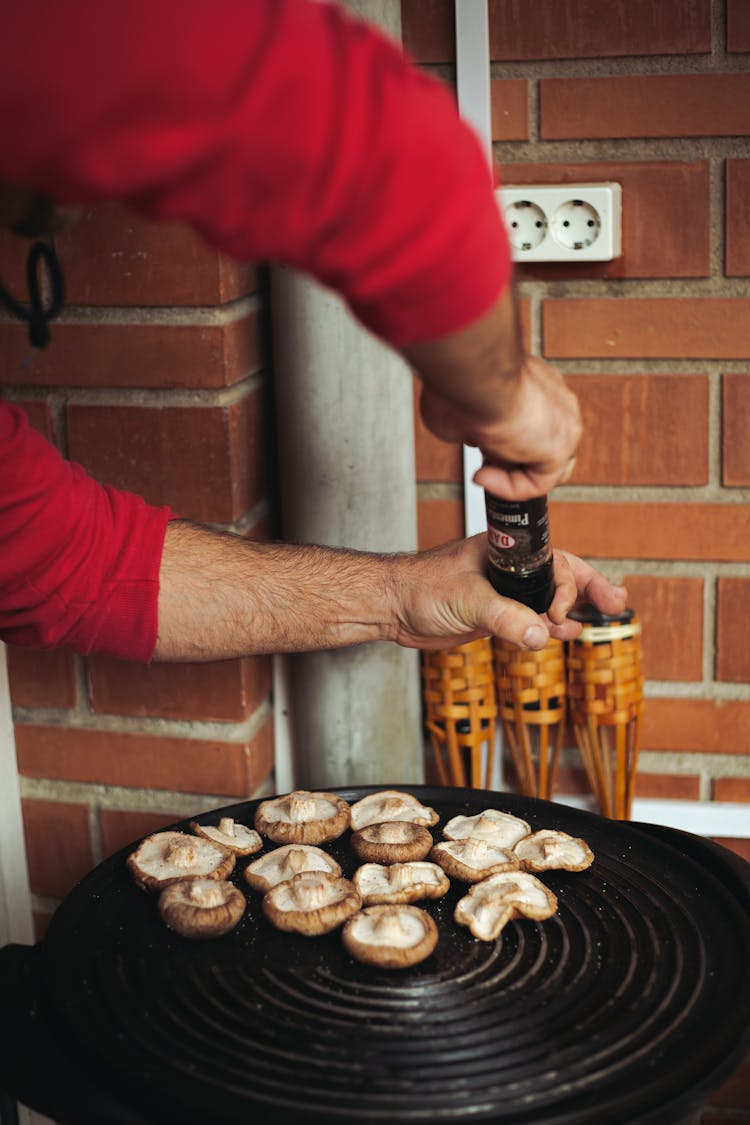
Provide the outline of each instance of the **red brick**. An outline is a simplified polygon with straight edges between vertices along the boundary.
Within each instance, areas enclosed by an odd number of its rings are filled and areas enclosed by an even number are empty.
[[[726,164],[726,227],[725,236],[726,248],[725,271],[728,276],[750,276],[750,160],[728,160]],[[750,16],[750,5],[747,10]]]
[[[744,561],[748,558],[750,539],[750,510],[745,506],[732,504],[612,503],[552,501],[550,507],[553,543],[585,557],[616,559],[628,558],[673,560],[678,559]]]
[[[750,356],[750,298],[681,298],[633,299],[601,298],[593,299],[548,300],[543,303],[544,355],[556,358],[727,359],[744,359]]]
[[[103,854],[105,858],[148,835],[161,830],[183,818],[172,813],[127,811],[99,809],[99,821]]]
[[[727,1082],[716,1092],[710,1096],[710,1104],[714,1106],[729,1107],[740,1109],[750,1109],[750,1058],[747,1058],[738,1068]],[[743,842],[748,846],[745,850],[746,857],[750,858],[750,840]]]
[[[22,776],[150,789],[205,793],[243,797],[248,794],[248,762],[256,751],[256,738],[262,751],[263,761],[267,760],[267,732],[261,732],[253,739],[240,743],[210,739],[188,739],[71,728],[17,724],[15,732],[19,771]]]
[[[8,665],[11,699],[15,706],[28,707],[50,707],[69,708],[76,704],[76,695],[73,655],[68,649],[59,649],[42,651],[8,646]]]
[[[568,0],[563,4],[550,0],[525,0],[522,5],[515,0],[489,0],[490,47],[492,60],[511,60],[573,58],[592,58],[637,55],[706,53],[710,51],[710,0],[696,0],[688,5],[682,0],[661,0],[657,5],[650,0],[628,0],[627,4],[603,4],[597,0]]]
[[[636,779],[635,797],[644,798],[679,799],[698,800],[700,796],[700,779],[698,775],[682,775],[639,772]],[[558,770],[555,792],[568,795],[586,795],[592,792],[585,770],[567,767]]]
[[[162,407],[69,405],[67,409],[69,454],[101,482],[136,492],[155,504],[168,504],[186,518],[215,522],[232,522],[251,508],[264,494],[262,393],[257,389],[228,407]]]
[[[735,73],[688,75],[647,75],[593,78],[543,78],[540,83],[540,136],[545,140],[572,138],[597,139],[655,137],[738,136],[750,134],[750,75]]]
[[[464,510],[462,502],[457,500],[418,500],[417,512],[418,544],[420,550],[424,550],[464,536]]]
[[[746,803],[750,803],[750,779],[744,778],[718,778],[713,781],[712,794],[714,801],[720,801]]]
[[[723,416],[722,423],[723,447],[722,482],[725,487],[741,487],[750,485],[750,375],[723,375],[722,382]]]
[[[726,0],[727,6],[727,52],[750,52],[750,8],[745,0]]]
[[[700,485],[708,482],[708,379],[703,376],[653,375],[592,375],[568,377],[567,382],[579,399],[583,423],[583,435],[572,480],[574,484],[652,485]]]
[[[149,388],[153,387],[218,388],[232,385],[259,369],[258,334],[258,316],[254,313],[225,325],[195,325],[90,323],[82,324],[56,323],[51,327],[53,346],[37,354],[33,362],[26,367],[19,366],[30,350],[25,328],[18,324],[0,324],[0,345],[15,384],[55,386]]]
[[[628,604],[636,610],[642,624],[643,669],[647,679],[678,681],[696,681],[702,679],[703,621],[703,602],[704,582],[702,578],[641,576],[626,575],[623,581],[628,590]]]
[[[636,779],[635,794],[637,798],[665,799],[674,800],[700,800],[700,777],[696,775],[662,774],[643,772],[639,772]]]
[[[621,185],[623,194],[622,232],[622,255],[610,262],[586,263],[540,263],[516,264],[519,280],[598,277],[661,278],[702,277],[710,275],[709,166],[707,161],[645,161],[641,162],[603,162],[552,164],[507,163],[501,169],[503,182],[512,185],[614,181]]]
[[[750,703],[742,701],[720,701],[705,699],[685,699],[647,698],[645,702],[641,745],[643,750],[714,753],[740,755],[745,754],[750,736]]]
[[[134,716],[150,716],[208,721],[239,721],[247,718],[271,691],[271,662],[269,657],[256,657],[201,664],[160,664],[142,665],[103,656],[90,657],[88,662],[92,709],[96,712]]]
[[[67,306],[208,306],[219,305],[253,292],[259,287],[255,269],[226,258],[210,247],[187,224],[151,221],[114,204],[84,210],[73,224],[55,237],[56,248],[65,277]],[[26,292],[26,262],[29,242],[0,229],[0,275],[11,292],[22,298]]]
[[[716,678],[724,682],[745,683],[750,681],[750,649],[748,645],[748,621],[750,617],[750,578],[719,577],[717,584]]]
[[[528,82],[524,79],[492,79],[490,87],[491,105],[491,130],[493,140],[501,142],[527,140],[529,135],[528,126]]]
[[[56,249],[65,274],[68,305],[141,306],[206,306],[223,304],[255,290],[257,282],[253,269],[224,257],[204,242],[199,234],[183,223],[152,221],[114,204],[85,210],[78,220],[56,238]]]
[[[89,809],[82,805],[33,799],[23,799],[22,808],[31,892],[44,896],[62,897],[93,867],[93,859],[89,828]]]
[[[416,61],[423,63],[448,62],[455,58],[455,22],[453,0],[401,0],[401,21],[402,41],[405,48]]]
[[[14,405],[23,409],[30,425],[49,441],[54,443],[54,436],[51,406],[49,398],[41,400],[15,400]]]
[[[699,800],[701,781],[699,775],[686,775],[639,772],[636,777],[635,792],[635,798],[678,800]]]

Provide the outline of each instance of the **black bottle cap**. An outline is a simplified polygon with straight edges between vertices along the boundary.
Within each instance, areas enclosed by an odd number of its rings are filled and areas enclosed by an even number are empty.
[[[586,625],[601,626],[613,624],[628,624],[635,615],[635,610],[628,608],[616,615],[606,615],[589,603],[571,609],[567,616],[571,619]]]
[[[488,571],[488,579],[498,594],[519,601],[540,614],[546,612],[553,599],[555,590],[553,558],[532,572],[524,573],[505,571],[491,566]]]

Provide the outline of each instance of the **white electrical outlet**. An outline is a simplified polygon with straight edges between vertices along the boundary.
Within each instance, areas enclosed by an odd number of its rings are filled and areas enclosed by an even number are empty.
[[[497,190],[496,195],[508,229],[513,260],[521,262],[594,261],[609,261],[621,254],[621,186],[615,182],[553,185],[506,186]]]

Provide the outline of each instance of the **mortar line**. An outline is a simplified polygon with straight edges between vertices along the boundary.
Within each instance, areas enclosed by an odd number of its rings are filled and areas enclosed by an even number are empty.
[[[673,698],[699,700],[710,702],[750,702],[750,684],[734,683],[726,683],[713,680],[708,683],[702,681],[666,681],[651,679],[646,681],[645,694],[646,698]]]
[[[710,267],[712,278],[717,278],[723,285],[728,279],[724,275],[724,267],[726,251],[725,236],[726,195],[725,182],[725,155],[716,155],[709,160],[709,219],[710,241]]]
[[[82,716],[90,716],[92,712],[87,664],[84,657],[76,653],[73,657],[73,668],[76,699],[75,712]]]
[[[245,376],[231,385],[213,388],[155,387],[28,387],[12,383],[3,388],[5,396],[12,401],[41,401],[51,396],[62,407],[68,404],[109,407],[128,406],[140,406],[148,408],[176,407],[181,408],[224,407],[232,405],[264,385],[267,379],[264,368]]]
[[[726,51],[727,28],[726,15],[726,0],[711,0],[710,18],[711,24],[711,47],[710,60],[713,67],[723,69],[735,61]]]
[[[750,152],[750,136],[720,134],[715,136],[689,135],[677,137],[632,137],[544,139],[538,142],[524,141],[503,141],[505,161],[532,164],[539,160],[539,154],[543,150],[545,161],[551,163],[583,163],[590,162],[641,163],[698,162],[726,155],[730,147],[732,157],[746,157]]]
[[[704,647],[703,658],[703,673],[707,688],[716,691],[715,672],[716,650],[716,639],[717,577],[715,573],[710,580],[706,580],[704,584],[704,607],[703,640]]]
[[[262,294],[253,294],[221,306],[67,306],[61,312],[54,323],[61,325],[111,325],[141,327],[155,326],[176,327],[227,326],[262,310],[264,304]],[[0,324],[19,324],[11,315],[3,311],[0,315]]]
[[[162,813],[169,817],[180,819],[223,806],[257,798],[269,792],[270,776],[252,791],[249,797],[217,793],[193,793],[170,790],[141,789],[122,786],[107,786],[97,783],[92,783],[21,777],[20,782],[22,795],[27,798],[82,804],[90,803],[98,810]]]
[[[581,278],[567,272],[580,269],[582,264],[567,262],[560,263],[546,262],[538,264],[546,269],[559,269],[559,278],[554,275],[546,279],[518,277],[517,282],[520,295],[525,296],[525,286],[537,284],[547,286],[547,298],[552,300],[609,298],[658,301],[663,298],[739,299],[744,301],[750,298],[750,279],[737,277],[727,278],[717,273],[707,277]],[[515,262],[516,270],[525,268],[522,262]],[[527,267],[533,269],[533,263]]]
[[[13,711],[14,720],[18,726],[43,726],[103,734],[109,733],[197,741],[217,740],[227,744],[240,744],[251,740],[272,714],[269,700],[265,698],[248,717],[240,722],[223,723],[212,720],[183,720],[153,717],[137,717],[122,715],[96,714],[82,714],[68,709],[41,707],[37,708],[15,707]]]
[[[713,43],[707,52],[651,55],[632,55],[554,59],[513,60],[507,59],[493,60],[490,65],[490,79],[515,78],[570,78],[577,79],[604,78],[624,78],[650,76],[692,77],[716,73],[718,67],[729,73],[746,73],[746,62],[742,54],[728,54],[721,48],[714,50]],[[424,69],[448,82],[451,77],[451,65],[446,63],[424,64]]]
[[[104,857],[104,852],[99,811],[99,806],[92,804],[88,804],[88,821],[93,863],[93,867],[100,863]]]
[[[708,374],[708,453],[709,485],[714,489],[721,490],[723,496],[722,475],[722,411],[721,374],[717,371]]]
[[[539,143],[540,138],[541,93],[539,80],[536,77],[527,79],[527,96],[528,130],[529,134],[528,143],[533,144]]]

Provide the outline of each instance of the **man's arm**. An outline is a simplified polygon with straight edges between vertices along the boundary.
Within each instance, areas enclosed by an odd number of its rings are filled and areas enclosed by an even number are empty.
[[[483,535],[418,554],[380,555],[323,547],[251,542],[181,520],[168,524],[160,574],[157,641],[154,659],[162,661],[206,661],[259,653],[332,649],[373,641],[393,641],[404,646],[428,649],[450,647],[484,635],[497,635],[530,649],[542,648],[550,634],[566,640],[580,632],[580,626],[566,619],[566,613],[580,596],[610,614],[624,609],[626,594],[581,560],[560,551],[556,557],[556,595],[546,619],[526,607],[497,595],[484,577],[486,547]]]
[[[474,477],[478,484],[511,501],[545,494],[570,477],[581,432],[580,414],[576,397],[565,384],[560,371],[543,360],[523,355],[520,344],[515,298],[509,287],[489,311],[461,331],[404,349],[404,355],[424,381],[419,407],[426,426],[441,439],[480,447],[487,463]]]

